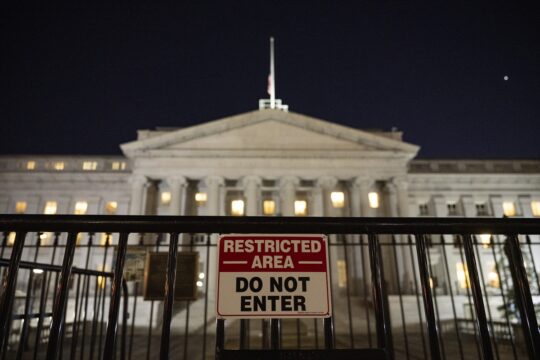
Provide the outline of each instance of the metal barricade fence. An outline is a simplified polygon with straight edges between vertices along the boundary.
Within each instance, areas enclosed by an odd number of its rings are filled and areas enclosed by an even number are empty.
[[[535,307],[539,299],[540,223],[539,219],[379,218],[291,218],[80,216],[1,215],[0,223],[2,293],[0,318],[2,359],[56,358],[85,359],[148,359],[153,358],[210,359],[215,357],[215,345],[231,349],[345,349],[382,348],[394,359],[503,359],[538,358],[540,342]],[[216,339],[215,294],[216,240],[219,233],[321,233],[329,236],[333,311],[332,319],[240,320],[220,322]],[[124,274],[124,266],[137,252],[163,252],[168,254],[164,300],[145,300],[143,295],[144,277]],[[196,271],[198,293],[195,299],[174,301],[175,258],[187,251],[199,253],[199,265]]]

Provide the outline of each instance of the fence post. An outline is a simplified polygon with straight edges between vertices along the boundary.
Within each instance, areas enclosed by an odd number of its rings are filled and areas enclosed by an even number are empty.
[[[505,244],[504,249],[509,261],[511,274],[515,290],[515,296],[521,319],[521,323],[530,359],[536,359],[540,358],[540,335],[531,293],[526,271],[524,265],[524,261],[519,244],[519,238],[515,235],[509,235]]]
[[[372,282],[374,309],[376,319],[377,339],[378,347],[386,350],[390,359],[394,358],[393,340],[392,337],[390,317],[388,305],[386,286],[385,285],[382,259],[380,245],[375,234],[368,234],[368,240],[372,278]]]
[[[177,264],[178,241],[179,233],[172,233],[170,236],[169,252],[168,256],[167,271],[164,296],[164,305],[162,325],[162,329],[160,351],[160,359],[169,359],[170,327],[174,301]]]

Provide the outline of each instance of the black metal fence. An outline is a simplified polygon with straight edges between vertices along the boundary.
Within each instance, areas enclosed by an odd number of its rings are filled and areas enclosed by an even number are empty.
[[[0,267],[2,279],[0,325],[2,359],[63,359],[139,359],[179,357],[183,359],[210,359],[215,357],[216,342],[219,349],[351,349],[382,348],[391,359],[468,359],[472,358],[501,359],[539,358],[540,342],[535,305],[539,300],[540,219],[382,218],[294,218],[70,216],[0,215]],[[216,326],[214,295],[216,244],[217,233],[326,233],[330,240],[330,263],[334,317],[326,320],[256,320],[218,321]],[[123,272],[125,264],[140,250],[168,253],[164,300],[144,300],[142,277]],[[177,255],[187,251],[199,253],[199,262],[196,299],[173,302]]]

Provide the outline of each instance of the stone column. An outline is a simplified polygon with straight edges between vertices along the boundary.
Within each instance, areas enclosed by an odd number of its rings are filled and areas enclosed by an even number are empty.
[[[461,202],[463,207],[463,215],[466,217],[475,217],[476,215],[476,208],[475,203],[472,196],[464,196],[461,198]]]
[[[294,207],[294,202],[296,198],[296,187],[299,183],[299,178],[292,176],[285,176],[280,179],[280,196],[281,208],[282,216],[295,216]]]
[[[171,192],[171,201],[169,207],[169,215],[184,215],[185,211],[186,195],[186,189],[188,184],[186,178],[182,176],[172,176],[165,179],[168,184]]]
[[[204,179],[204,181],[208,190],[208,198],[207,202],[208,210],[208,215],[220,215],[221,191],[224,185],[224,178],[220,176],[209,176]]]
[[[131,185],[131,198],[129,210],[129,215],[143,215],[144,210],[143,203],[145,196],[145,192],[149,184],[147,177],[142,175],[133,175],[129,181]]]
[[[244,195],[246,199],[246,216],[256,216],[260,214],[260,187],[262,183],[262,179],[257,176],[247,176],[242,179],[242,185],[244,189]]]
[[[362,215],[361,202],[361,196],[362,198],[360,186],[354,181],[352,181],[349,186],[350,198],[350,202],[349,200],[350,205],[351,215],[353,217],[359,217]]]
[[[374,215],[374,210],[370,207],[368,195],[373,186],[375,182],[374,178],[366,177],[361,177],[355,178],[353,185],[358,188],[358,191],[360,195],[360,202],[361,216],[370,217]]]
[[[330,193],[334,190],[337,183],[337,178],[330,176],[322,176],[317,181],[317,186],[321,189],[322,197],[322,202],[323,216],[331,216],[333,208],[333,206],[331,202],[331,198]]]
[[[392,180],[393,185],[395,186],[397,197],[397,212],[399,216],[404,217],[409,217],[409,199],[408,184],[407,180],[403,177],[397,177]]]

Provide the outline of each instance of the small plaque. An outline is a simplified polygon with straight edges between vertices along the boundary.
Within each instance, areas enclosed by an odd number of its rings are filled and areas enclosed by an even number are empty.
[[[142,246],[132,246],[127,248],[127,250],[124,265],[124,269],[123,274],[126,281],[142,281],[144,276],[145,263],[146,263],[147,248]]]
[[[198,256],[198,252],[179,252],[177,255],[177,266],[175,288],[175,300],[195,300],[197,297],[197,288],[196,283],[198,275],[199,265]],[[144,300],[164,300],[166,273],[168,258],[168,252],[148,252],[146,258],[146,264],[144,276]]]

